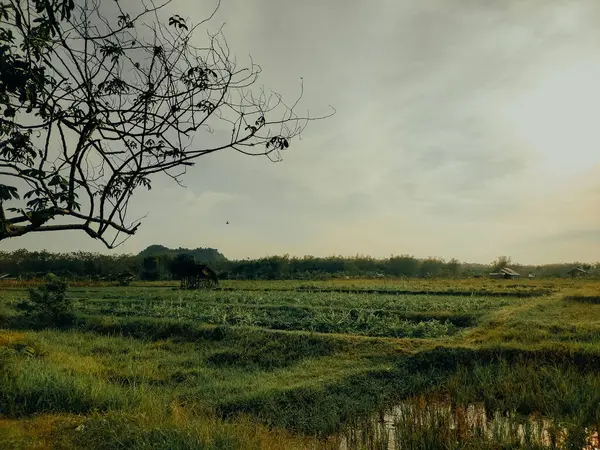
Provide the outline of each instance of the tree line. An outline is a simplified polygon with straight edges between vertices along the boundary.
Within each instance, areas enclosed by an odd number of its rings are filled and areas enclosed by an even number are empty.
[[[201,264],[206,264],[222,279],[256,280],[297,279],[324,279],[340,277],[380,277],[459,278],[485,276],[500,265],[508,265],[525,277],[531,273],[538,277],[564,277],[573,267],[581,267],[595,277],[599,276],[600,263],[588,264],[575,262],[571,264],[552,264],[533,266],[511,264],[509,258],[501,257],[489,264],[464,263],[454,259],[428,258],[420,259],[410,255],[392,256],[388,258],[376,258],[358,255],[353,257],[332,256],[328,257],[316,257],[312,256],[296,257],[288,255],[239,260],[226,259],[217,249],[179,249],[175,251],[162,247],[168,251],[159,253],[156,245],[138,254],[123,254],[109,255],[86,252],[56,253],[41,251],[16,250],[11,252],[0,252],[0,273],[23,279],[39,278],[50,272],[71,279],[87,279],[91,280],[116,279],[123,273],[128,273],[141,280],[156,281],[177,279],[177,275],[173,273],[173,263],[179,255],[186,255]]]

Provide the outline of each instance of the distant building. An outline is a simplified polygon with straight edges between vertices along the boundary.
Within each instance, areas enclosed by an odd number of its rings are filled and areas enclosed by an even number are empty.
[[[489,274],[490,277],[496,279],[516,279],[520,278],[520,274],[515,271],[514,270],[507,267],[503,268]]]
[[[567,274],[571,276],[572,278],[576,278],[585,275],[587,275],[589,272],[580,267],[577,267],[567,272]]]

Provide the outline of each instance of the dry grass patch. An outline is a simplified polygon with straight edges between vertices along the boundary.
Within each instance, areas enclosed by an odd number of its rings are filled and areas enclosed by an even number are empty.
[[[9,330],[0,330],[0,347],[5,347],[13,345],[17,343],[23,342],[26,338],[26,334],[22,332]]]

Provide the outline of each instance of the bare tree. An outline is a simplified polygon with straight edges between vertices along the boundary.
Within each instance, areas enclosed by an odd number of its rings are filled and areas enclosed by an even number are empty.
[[[180,184],[184,171],[200,157],[226,149],[232,149],[245,155],[263,155],[277,162],[292,139],[300,134],[309,121],[324,118],[301,117],[294,112],[302,95],[290,106],[278,95],[264,90],[252,91],[261,69],[251,61],[250,67],[238,68],[222,32],[207,33],[207,46],[199,47],[193,40],[194,32],[207,21],[191,27],[178,14],[162,20],[161,15],[171,0],[161,4],[131,2],[139,11],[126,11],[118,1],[83,0],[77,5],[71,0],[9,0],[0,6],[0,177],[17,181],[0,185],[0,240],[36,232],[67,230],[82,230],[111,249],[122,243],[119,236],[131,236],[137,231],[141,219],[129,221],[127,211],[135,189],[142,187],[150,189],[154,174],[164,173]],[[210,133],[225,126],[229,133],[218,144],[197,147],[193,139],[198,132]],[[9,201],[18,204],[10,208],[4,207]]]

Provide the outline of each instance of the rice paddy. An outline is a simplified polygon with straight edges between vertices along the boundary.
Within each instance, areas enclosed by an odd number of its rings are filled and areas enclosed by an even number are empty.
[[[580,280],[506,281],[476,280],[338,280],[330,282],[225,282],[220,290],[182,291],[166,283],[137,283],[131,286],[81,285],[68,289],[76,310],[76,323],[62,328],[37,328],[27,324],[13,306],[27,294],[24,286],[6,286],[0,289],[0,448],[102,448],[301,449],[596,448],[600,421],[600,303],[600,283]]]

